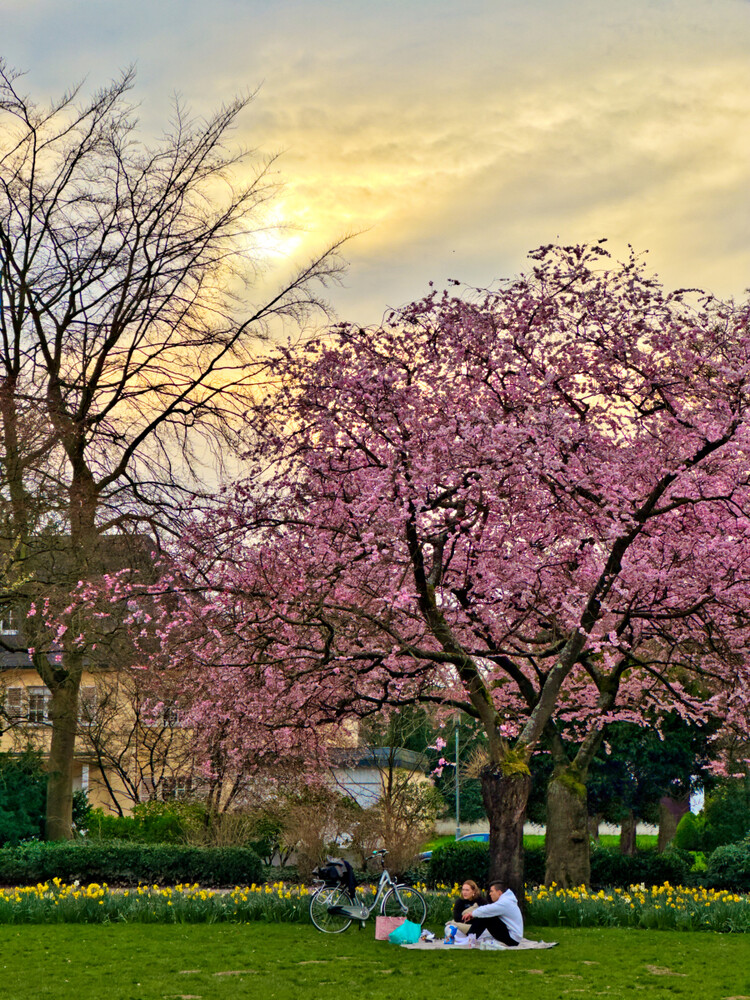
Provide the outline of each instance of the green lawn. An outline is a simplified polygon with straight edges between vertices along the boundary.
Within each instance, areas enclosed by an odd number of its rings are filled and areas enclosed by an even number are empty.
[[[205,1000],[319,1000],[322,996],[361,1000],[379,996],[393,1000],[436,1000],[453,997],[511,997],[515,1000],[559,1000],[566,997],[649,998],[683,997],[698,1000],[750,999],[750,938],[718,934],[585,929],[527,930],[527,935],[561,942],[550,951],[437,953],[412,951],[373,941],[373,925],[334,936],[324,935],[307,926],[257,923],[250,925],[69,925],[0,927],[3,1000],[179,1000],[184,997]]]
[[[657,835],[647,834],[638,834],[636,838],[637,849],[642,850],[656,848],[657,842]],[[524,848],[535,848],[544,846],[545,839],[544,834],[524,834]],[[435,838],[425,845],[424,850],[433,850],[437,847],[454,842],[455,837],[448,835]],[[602,834],[599,840],[600,846],[610,848],[619,848],[619,834],[610,835]]]

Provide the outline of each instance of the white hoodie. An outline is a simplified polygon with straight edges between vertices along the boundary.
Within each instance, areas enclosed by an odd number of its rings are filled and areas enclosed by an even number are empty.
[[[473,912],[473,917],[489,918],[495,916],[500,917],[505,924],[511,937],[519,943],[523,936],[523,920],[516,896],[511,889],[506,889],[496,901],[477,907]]]

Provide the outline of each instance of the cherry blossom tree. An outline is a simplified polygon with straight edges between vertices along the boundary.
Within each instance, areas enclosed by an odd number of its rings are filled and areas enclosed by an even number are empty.
[[[750,347],[748,306],[664,290],[635,259],[615,264],[599,244],[593,247],[544,247],[533,253],[530,273],[487,292],[432,293],[368,330],[345,324],[300,349],[282,350],[274,363],[278,383],[249,417],[254,433],[246,482],[222,495],[185,540],[189,576],[209,607],[242,606],[234,632],[240,675],[255,713],[284,699],[299,720],[323,721],[421,700],[460,709],[483,723],[488,755],[480,777],[491,831],[492,877],[505,878],[518,894],[523,884],[522,834],[531,756],[545,731],[553,740],[557,716],[580,721],[582,737],[575,760],[558,755],[553,784],[553,823],[572,832],[585,817],[585,776],[607,718],[638,718],[653,704],[697,718],[707,708],[739,720],[748,694],[748,558],[750,551],[747,409]]]

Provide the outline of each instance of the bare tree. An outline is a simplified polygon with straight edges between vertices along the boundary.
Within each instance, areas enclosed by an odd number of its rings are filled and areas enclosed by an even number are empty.
[[[134,77],[129,70],[86,101],[73,89],[49,107],[39,107],[19,90],[19,76],[0,62],[0,296],[3,534],[27,580],[19,592],[19,613],[25,618],[39,597],[59,594],[59,609],[69,610],[67,592],[107,567],[106,540],[114,533],[173,530],[181,503],[197,490],[201,463],[225,451],[265,370],[253,350],[274,317],[300,319],[323,305],[314,290],[341,271],[336,245],[300,269],[260,303],[248,304],[265,262],[261,250],[267,204],[274,193],[269,160],[257,161],[249,183],[237,180],[252,160],[247,152],[232,153],[227,136],[251,98],[239,97],[206,119],[192,119],[178,103],[162,140],[150,146],[139,137],[135,112],[127,97]],[[94,647],[74,620],[62,633],[49,614],[28,617],[26,631],[36,669],[51,692],[50,716],[52,728],[46,833],[51,840],[70,837],[73,765],[81,675]]]

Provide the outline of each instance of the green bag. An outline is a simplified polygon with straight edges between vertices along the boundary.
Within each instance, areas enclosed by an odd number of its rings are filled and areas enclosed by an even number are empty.
[[[390,943],[401,945],[404,944],[414,944],[420,940],[421,932],[421,926],[413,921],[405,920],[401,925],[393,930],[389,935],[388,939]]]

